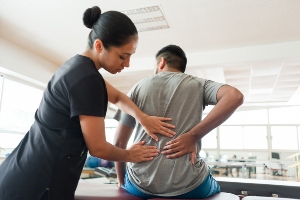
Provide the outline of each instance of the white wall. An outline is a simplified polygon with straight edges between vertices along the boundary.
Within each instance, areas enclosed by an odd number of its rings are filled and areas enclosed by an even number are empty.
[[[52,76],[59,66],[35,54],[12,43],[0,37],[0,72],[36,84],[40,86],[45,87],[48,82]]]

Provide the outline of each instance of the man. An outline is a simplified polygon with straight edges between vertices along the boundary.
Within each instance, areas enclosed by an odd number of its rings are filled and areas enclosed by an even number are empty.
[[[117,111],[115,118],[119,123],[115,138],[115,145],[122,148],[126,148],[129,139],[136,124],[136,131],[133,142],[144,141],[149,145],[156,145],[161,153],[151,161],[140,163],[128,163],[127,168],[125,163],[115,163],[120,186],[127,190],[131,194],[144,198],[167,197],[175,196],[179,198],[205,198],[221,191],[218,184],[209,172],[208,165],[198,156],[195,158],[191,153],[196,151],[196,155],[199,155],[201,147],[201,138],[225,121],[235,110],[239,106],[243,103],[243,94],[235,88],[227,85],[191,76],[184,73],[187,61],[185,54],[181,48],[175,45],[168,45],[160,50],[156,55],[156,68],[155,75],[148,78],[144,79],[134,86],[129,93],[130,98],[134,101],[141,110],[149,115],[168,117],[172,118],[172,122],[176,127],[175,129],[176,135],[172,138],[160,135],[152,137],[158,139],[157,141],[151,138],[135,120],[130,115]],[[202,121],[202,111],[206,105],[216,105]]]

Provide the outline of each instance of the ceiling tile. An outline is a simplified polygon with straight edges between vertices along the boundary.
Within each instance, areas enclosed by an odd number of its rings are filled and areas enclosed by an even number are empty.
[[[288,75],[281,75],[279,76],[277,81],[279,82],[294,81],[299,81],[300,79],[300,74],[290,74]]]
[[[261,66],[257,67],[259,66],[253,66],[252,69],[252,76],[264,76],[275,75],[279,74],[281,69],[281,65],[277,64],[279,65],[269,66],[264,66],[266,67]]]
[[[293,66],[284,66],[281,71],[282,76],[283,75],[296,74],[300,74],[300,65],[297,65]]]
[[[230,85],[249,85],[250,81],[250,79],[240,78],[237,78],[233,79],[226,79],[226,83]]]

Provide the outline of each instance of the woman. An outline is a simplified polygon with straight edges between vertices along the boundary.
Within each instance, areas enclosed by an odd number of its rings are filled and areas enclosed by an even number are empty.
[[[107,160],[137,162],[148,161],[158,154],[158,150],[151,146],[143,146],[143,142],[133,145],[128,151],[118,148],[106,142],[104,122],[108,101],[115,104],[122,110],[133,116],[144,126],[146,131],[155,138],[154,133],[159,133],[169,136],[175,134],[165,127],[173,128],[173,126],[159,120],[171,120],[167,118],[160,118],[148,116],[140,111],[132,101],[124,94],[117,90],[104,80],[98,70],[102,68],[109,72],[114,74],[129,66],[130,57],[136,50],[138,39],[136,27],[127,16],[119,12],[111,11],[101,14],[101,10],[96,6],[85,11],[83,18],[84,23],[87,27],[92,29],[88,38],[88,49],[81,54],[73,57],[64,63],[53,76],[46,89],[39,107],[35,115],[35,120],[28,133],[12,153],[0,166],[0,200],[38,200],[42,199],[61,200],[69,200],[74,199],[74,195],[86,157],[88,150],[92,156],[103,158]]]

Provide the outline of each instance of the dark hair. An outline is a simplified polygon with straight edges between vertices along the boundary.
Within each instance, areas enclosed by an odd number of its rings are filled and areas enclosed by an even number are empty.
[[[162,57],[165,59],[168,66],[169,67],[177,69],[182,72],[185,72],[187,61],[187,59],[185,53],[179,46],[173,45],[169,45],[159,50],[156,54],[156,58],[157,60],[161,58]]]
[[[109,11],[102,14],[100,8],[97,6],[93,6],[95,7],[89,8],[85,11],[83,15],[83,22],[86,27],[92,29],[89,35],[88,40],[88,44],[89,48],[93,48],[93,44],[96,39],[100,39],[106,49],[112,46],[121,46],[128,43],[132,38],[138,34],[137,30],[135,26],[129,17],[124,14],[120,12],[114,11]]]

